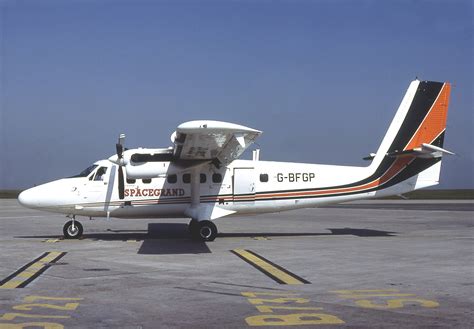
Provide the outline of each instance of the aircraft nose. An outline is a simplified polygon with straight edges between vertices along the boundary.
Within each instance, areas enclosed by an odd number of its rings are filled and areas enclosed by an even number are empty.
[[[48,196],[49,189],[44,188],[47,184],[44,185],[42,185],[28,189],[20,193],[18,200],[21,205],[28,208],[38,209],[43,207],[47,207],[52,202]]]
[[[18,195],[18,200],[21,205],[29,208],[34,207],[35,203],[34,200],[35,200],[33,188],[29,189],[28,189],[20,193],[19,197]]]
[[[31,188],[21,192],[18,198],[19,203],[23,206],[34,209],[46,209],[51,207],[55,207],[64,203],[71,203],[71,200],[66,198],[71,195],[66,192],[70,191],[70,186],[66,184],[61,180],[57,180],[59,181],[54,181]]]

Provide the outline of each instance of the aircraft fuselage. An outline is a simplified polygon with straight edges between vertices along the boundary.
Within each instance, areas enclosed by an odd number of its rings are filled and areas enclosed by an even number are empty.
[[[274,212],[368,198],[382,195],[384,190],[371,190],[362,186],[357,189],[342,187],[360,181],[369,176],[373,170],[371,167],[358,167],[309,164],[284,162],[236,160],[228,166],[219,168],[209,163],[198,168],[200,205],[211,204],[234,214],[246,214]],[[190,173],[186,172],[148,179],[125,180],[125,198],[120,200],[117,191],[117,166],[105,159],[95,163],[96,167],[87,177],[75,177],[61,179],[29,189],[21,194],[20,202],[28,207],[71,215],[97,217],[137,218],[188,217],[186,211],[191,205],[191,190]],[[413,189],[413,185],[408,184],[404,187],[397,184],[396,191],[388,187],[386,194],[403,193]],[[98,180],[96,176],[100,168],[106,168],[105,174]]]

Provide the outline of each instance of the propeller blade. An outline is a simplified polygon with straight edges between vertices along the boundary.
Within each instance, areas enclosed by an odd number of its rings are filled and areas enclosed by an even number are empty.
[[[124,199],[124,178],[122,166],[119,166],[118,169],[118,183],[119,195],[119,199]]]
[[[123,145],[118,143],[116,145],[116,149],[117,155],[119,159],[122,159],[123,155]]]
[[[122,144],[123,146],[125,138],[126,137],[125,134],[120,134],[118,140],[118,144]]]
[[[124,158],[123,157],[123,153],[124,149],[123,145],[125,138],[125,134],[120,134],[119,137],[118,142],[116,145],[116,151],[118,159],[118,187],[119,199],[124,199],[124,179],[123,170],[122,166],[124,165],[123,161],[119,161]]]

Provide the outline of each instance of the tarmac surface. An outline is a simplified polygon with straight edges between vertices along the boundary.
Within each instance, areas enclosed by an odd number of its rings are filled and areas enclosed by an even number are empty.
[[[80,240],[62,240],[62,227],[66,220],[64,216],[26,209],[13,200],[0,200],[0,329],[25,327],[54,328],[242,328],[257,326],[280,328],[471,328],[474,324],[474,215],[473,201],[367,201],[315,209],[309,209],[250,217],[221,218],[216,221],[220,234],[214,242],[207,243],[192,241],[187,231],[188,219],[131,220],[79,219],[84,226],[84,238]]]

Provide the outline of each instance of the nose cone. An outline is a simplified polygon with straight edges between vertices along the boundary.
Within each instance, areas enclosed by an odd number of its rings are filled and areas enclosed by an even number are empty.
[[[19,197],[18,195],[18,200],[21,205],[28,208],[34,208],[38,206],[37,197],[36,198],[37,193],[34,188],[30,188],[20,193]]]
[[[60,204],[66,191],[61,181],[55,181],[48,183],[31,188],[21,192],[18,198],[19,203],[24,206],[28,208],[39,209],[47,208],[56,206]]]
[[[128,164],[128,158],[126,155],[125,150],[123,157],[121,158],[118,157],[118,155],[113,155],[108,158],[109,161],[115,164],[123,166]]]

